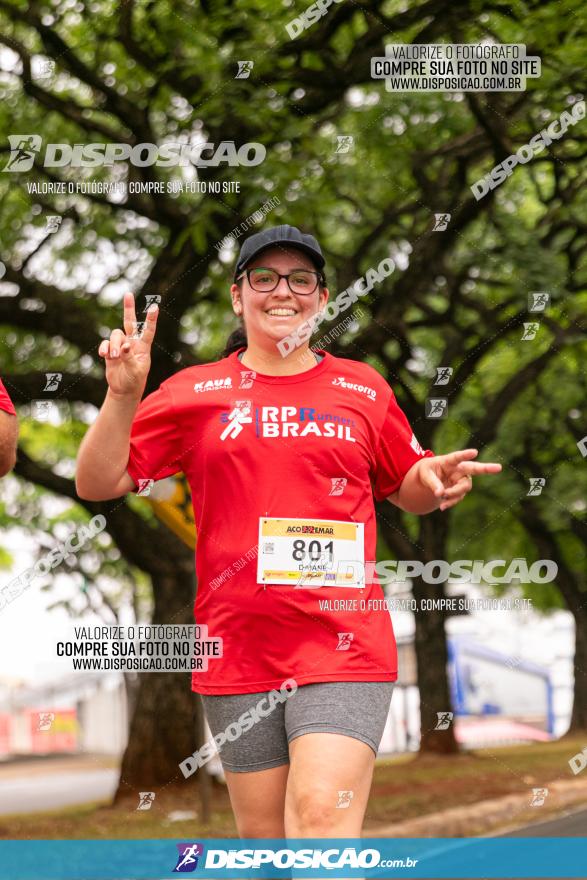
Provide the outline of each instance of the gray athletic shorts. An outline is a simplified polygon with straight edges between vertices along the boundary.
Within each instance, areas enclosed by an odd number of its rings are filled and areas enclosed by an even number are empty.
[[[234,772],[247,772],[263,770],[289,763],[288,743],[297,737],[308,733],[327,732],[345,735],[366,743],[377,754],[389,710],[394,682],[339,681],[303,685],[282,702],[277,702],[273,710],[231,741],[226,740],[219,752],[224,769]],[[222,695],[201,695],[208,722],[213,738],[236,723],[243,713],[252,710],[270,692]],[[231,738],[238,728],[232,727]],[[269,706],[263,702],[263,710]]]

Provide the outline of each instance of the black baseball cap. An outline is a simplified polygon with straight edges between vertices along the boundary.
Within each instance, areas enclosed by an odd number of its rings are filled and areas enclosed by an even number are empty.
[[[298,228],[288,225],[280,225],[263,230],[248,237],[243,243],[236,263],[234,275],[235,280],[249,262],[263,250],[272,246],[290,245],[307,253],[318,269],[322,270],[325,264],[325,260],[318,242],[312,235],[303,233]]]

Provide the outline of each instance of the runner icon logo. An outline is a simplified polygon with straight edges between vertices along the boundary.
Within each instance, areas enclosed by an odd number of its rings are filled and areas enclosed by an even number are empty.
[[[145,297],[146,302],[145,307],[143,311],[146,313],[151,305],[159,305],[161,302],[161,295],[151,294],[146,294]]]
[[[253,387],[253,383],[256,376],[256,371],[240,371],[241,379],[239,388],[244,389],[248,389]]]
[[[433,419],[446,418],[448,410],[448,398],[442,398],[436,399],[434,398],[426,399],[426,405],[425,412],[426,418]]]
[[[546,482],[546,478],[530,478],[530,487],[527,496],[538,496],[541,494]]]
[[[337,136],[337,145],[335,151],[337,153],[346,153],[350,151],[353,145],[354,141],[353,136]]]
[[[549,303],[550,295],[551,294],[543,292],[533,292],[528,295],[528,308],[529,312],[543,312]]]
[[[529,806],[540,806],[544,804],[545,800],[548,795],[548,788],[532,788],[533,795]]]
[[[176,845],[179,853],[177,863],[172,872],[193,872],[197,867],[199,857],[203,855],[204,848],[202,844],[198,843],[180,843]]]
[[[437,730],[444,730],[448,729],[453,718],[453,712],[437,712],[437,723],[434,729]]]
[[[33,166],[36,155],[39,151],[42,145],[42,139],[39,135],[33,134],[25,135],[9,135],[8,139],[11,151],[8,161],[2,171],[19,172],[25,172],[30,170]]]
[[[252,70],[254,66],[254,62],[250,60],[245,60],[243,61],[237,61],[238,67],[238,71],[234,78],[243,79],[248,79]]]
[[[43,391],[56,391],[59,389],[59,385],[62,379],[62,373],[45,373],[46,383]]]
[[[349,808],[354,794],[352,790],[344,790],[342,791],[338,791],[338,799],[337,803],[336,808],[342,809]]]
[[[156,796],[156,792],[139,792],[139,803],[136,809],[142,811],[150,809],[154,801]]]
[[[525,322],[523,324],[524,330],[521,339],[522,341],[529,340],[533,340],[536,336],[537,333],[540,326],[539,322]]]
[[[432,231],[444,231],[447,229],[451,219],[451,213],[435,213],[434,215],[435,219],[433,229]]]
[[[253,420],[250,414],[252,409],[252,404],[250,400],[244,400],[240,401],[235,401],[234,407],[228,416],[228,424],[220,436],[220,439],[224,441],[228,437],[234,439],[241,433],[244,424],[250,424]]]
[[[54,713],[49,712],[47,713],[40,713],[39,718],[37,730],[40,731],[48,730],[50,729],[55,717]]]
[[[453,372],[453,368],[447,367],[437,367],[437,376],[434,385],[444,385],[448,384]]]
[[[59,229],[61,225],[62,221],[62,217],[59,215],[48,215],[46,218],[46,224],[45,231],[51,234],[56,233]]]

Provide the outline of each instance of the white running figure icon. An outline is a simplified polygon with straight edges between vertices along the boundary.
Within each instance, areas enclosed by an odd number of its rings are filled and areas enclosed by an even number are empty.
[[[243,425],[252,422],[251,410],[252,408],[251,401],[247,400],[236,401],[233,409],[228,416],[229,423],[222,433],[220,439],[224,441],[227,437],[236,438],[243,429]]]
[[[185,865],[193,864],[196,860],[195,856],[200,855],[201,853],[201,848],[199,844],[194,844],[186,849],[183,854],[183,859],[179,862],[174,870],[177,871]]]

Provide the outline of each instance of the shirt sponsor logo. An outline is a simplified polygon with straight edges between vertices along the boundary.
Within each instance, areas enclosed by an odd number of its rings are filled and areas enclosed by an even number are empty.
[[[331,527],[321,527],[310,525],[303,525],[301,526],[288,526],[286,530],[287,533],[317,534],[325,535],[333,535],[335,530]]]
[[[194,383],[194,392],[199,392],[228,389],[232,388],[232,381],[230,377],[227,378],[208,380],[204,382]]]
[[[376,400],[376,391],[370,387],[360,384],[353,383],[346,381],[344,377],[337,377],[332,382],[332,384],[338,386],[357,391],[367,394],[371,400]]]
[[[319,412],[313,406],[265,406],[253,408],[250,400],[234,401],[232,411],[220,414],[220,422],[226,426],[220,436],[220,440],[235,439],[243,430],[243,426],[251,424],[254,420],[254,431],[257,438],[268,438],[291,437],[300,438],[312,435],[317,437],[341,439],[350,442],[357,442],[351,430],[355,425],[354,420],[334,413]]]

